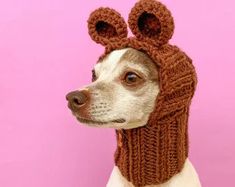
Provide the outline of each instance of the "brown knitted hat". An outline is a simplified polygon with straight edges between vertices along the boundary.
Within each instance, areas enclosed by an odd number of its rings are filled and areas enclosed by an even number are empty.
[[[176,46],[172,46],[168,42],[172,36],[174,31],[174,22],[170,12],[163,4],[154,0],[139,0],[130,12],[128,22],[131,30],[135,37],[127,38],[127,26],[124,20],[119,13],[112,9],[108,8],[100,8],[92,12],[88,21],[89,33],[92,39],[96,42],[105,46],[105,53],[100,57],[102,58],[114,50],[129,47],[136,49],[145,53],[155,62],[158,68],[159,76],[160,92],[156,99],[155,109],[150,116],[148,122],[145,126],[133,129],[125,130],[116,130],[118,144],[115,154],[115,163],[127,180],[133,183],[137,187],[142,187],[146,185],[154,185],[163,183],[182,170],[183,166],[188,155],[188,132],[187,128],[190,103],[195,91],[197,81],[194,67],[190,58]]]

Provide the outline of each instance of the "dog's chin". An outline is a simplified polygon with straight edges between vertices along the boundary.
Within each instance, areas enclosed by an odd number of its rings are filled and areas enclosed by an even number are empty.
[[[114,120],[104,121],[97,120],[91,119],[83,118],[79,116],[76,116],[77,119],[80,123],[90,127],[108,128],[119,129],[132,129],[144,126],[146,125],[147,121],[143,120],[132,122],[126,120],[122,118]]]
[[[118,129],[122,128],[122,127],[126,122],[126,120],[122,118],[118,119],[111,120],[107,121],[103,121],[91,119],[84,118],[76,116],[77,120],[81,123],[88,126],[93,127],[114,128]]]

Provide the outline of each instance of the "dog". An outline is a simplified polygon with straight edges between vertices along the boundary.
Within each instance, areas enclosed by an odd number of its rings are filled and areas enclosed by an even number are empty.
[[[135,49],[129,47],[127,48],[114,50],[104,58],[97,63],[92,71],[92,83],[78,90],[68,93],[66,97],[68,101],[68,106],[78,121],[89,126],[103,128],[113,128],[117,130],[124,129],[133,129],[142,127],[146,125],[150,115],[154,110],[156,102],[155,101],[160,92],[160,86],[158,76],[158,68],[148,55]],[[144,186],[147,187],[201,187],[199,178],[193,166],[188,158],[187,158],[181,171],[162,184]],[[134,185],[123,176],[117,166],[114,167],[106,187],[134,187]]]
[[[92,71],[92,83],[79,90],[71,92],[67,95],[68,105],[77,120],[89,126],[98,127],[114,128],[116,132],[117,148],[114,156],[115,165],[106,187],[200,187],[200,182],[197,174],[188,157],[188,134],[187,129],[190,103],[195,91],[197,82],[196,72],[191,59],[181,50],[176,46],[168,44],[174,32],[174,20],[170,12],[165,5],[155,0],[139,0],[131,10],[128,20],[129,27],[135,37],[128,37],[128,29],[125,21],[118,12],[110,8],[100,8],[91,13],[88,22],[88,31],[92,39],[105,47],[105,51]]]

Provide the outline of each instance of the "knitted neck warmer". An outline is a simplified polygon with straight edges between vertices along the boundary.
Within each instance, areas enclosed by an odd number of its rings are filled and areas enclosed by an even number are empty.
[[[182,51],[178,47],[170,45],[167,41],[172,37],[174,29],[174,23],[170,11],[162,4],[154,0],[139,0],[129,14],[128,24],[135,37],[127,38],[127,26],[124,20],[119,13],[112,9],[108,8],[100,8],[92,12],[88,21],[89,34],[93,40],[105,46],[105,53],[99,58],[103,58],[108,54],[114,50],[130,47],[146,53],[158,67],[159,74],[160,92],[155,101],[155,108],[151,114],[146,125],[138,128],[126,130],[116,130],[117,140],[117,149],[115,153],[115,162],[124,177],[131,182],[137,187],[160,184],[165,182],[173,176],[181,171],[188,155],[188,132],[187,128],[190,103],[195,91],[197,81],[194,67],[190,58]]]

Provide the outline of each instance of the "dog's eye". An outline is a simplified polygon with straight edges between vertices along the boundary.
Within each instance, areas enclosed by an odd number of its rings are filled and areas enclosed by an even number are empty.
[[[127,72],[124,79],[127,84],[132,84],[137,83],[140,78],[136,73],[132,72]]]
[[[93,68],[92,73],[92,82],[96,81],[97,77],[95,73],[95,70]]]

